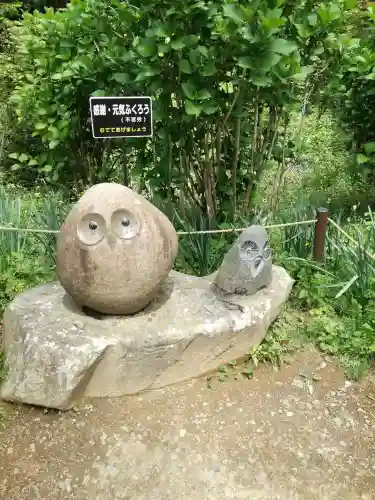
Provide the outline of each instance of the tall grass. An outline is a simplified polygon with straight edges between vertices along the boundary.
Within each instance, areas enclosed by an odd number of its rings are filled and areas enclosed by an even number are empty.
[[[35,226],[36,229],[45,229],[54,231],[59,230],[69,210],[69,206],[63,203],[61,199],[52,196],[50,197],[44,198],[38,203],[34,204],[32,208],[31,221]],[[54,264],[55,259],[56,239],[56,234],[40,233],[35,233],[34,236],[35,240],[39,243],[39,246],[48,258],[50,263]]]
[[[357,238],[358,245],[356,246],[334,227],[329,227],[327,238],[327,265],[335,274],[338,280],[344,281],[345,285],[350,282],[350,293],[355,295],[356,299],[362,303],[366,301],[366,297],[369,289],[373,286],[372,282],[375,276],[375,261],[368,255],[373,253],[374,249],[372,235],[374,228],[362,226],[354,228]]]
[[[311,253],[314,235],[314,225],[297,225],[287,226],[282,229],[282,236],[280,240],[280,251],[292,256],[297,256],[300,258],[308,258]],[[315,214],[312,208],[301,203],[298,203],[297,205],[281,212],[277,217],[277,221],[283,223],[287,223],[311,220],[315,219]]]
[[[4,229],[0,230],[0,313],[4,310],[8,303],[19,293],[26,289],[55,278],[55,236],[48,234],[40,234],[16,230],[23,228],[32,229],[59,229],[60,223],[68,207],[63,204],[57,195],[42,196],[39,192],[30,192],[20,195],[16,188],[0,186],[0,224]],[[17,229],[9,231],[4,228],[10,228]]]
[[[359,378],[374,359],[375,347],[375,269],[374,249],[375,221],[370,212],[366,219],[359,217],[349,220],[339,217],[334,221],[348,234],[349,238],[331,223],[328,227],[325,250],[325,261],[321,263],[314,262],[311,257],[311,244],[306,252],[306,244],[312,241],[312,228],[308,226],[300,226],[291,232],[290,228],[282,228],[279,240],[279,246],[275,253],[278,263],[284,265],[296,281],[291,298],[292,307],[304,312],[305,322],[300,332],[308,337],[324,352],[337,355],[351,377]],[[301,220],[306,214],[304,209],[298,214],[294,214]]]
[[[45,196],[38,193],[27,193],[22,196],[7,189],[3,186],[0,186],[0,225],[6,228],[48,229],[55,230],[59,229],[69,207],[66,206],[58,196],[54,195]],[[4,229],[0,231],[0,268],[9,260],[9,256],[16,254],[25,258],[36,257],[48,258],[50,265],[53,265],[55,248],[55,235],[46,233],[42,234],[20,231],[8,231]]]
[[[179,245],[179,252],[176,264],[176,268],[188,273],[200,276],[205,276],[217,270],[226,252],[234,240],[236,235],[232,233],[220,233],[218,234],[206,233],[200,234],[188,234],[180,236]],[[177,229],[183,232],[202,231],[208,231],[212,229],[217,229],[215,222],[193,205],[189,204],[184,207],[183,216],[179,210],[174,209],[171,217]],[[229,227],[229,224],[223,224],[220,228]]]
[[[352,282],[347,289],[348,293],[353,294],[360,299],[365,297],[375,276],[375,260],[370,256],[375,254],[375,219],[370,211],[368,219],[357,217],[354,224],[339,215],[334,218],[335,222],[357,242],[357,245],[351,241],[340,231],[332,225],[328,224],[325,248],[325,263],[319,266],[311,260],[314,237],[314,224],[308,225],[293,226],[282,228],[281,235],[278,240],[278,247],[277,251],[289,260],[302,263],[322,272],[328,271],[331,276],[335,276],[336,285],[331,286],[344,287],[347,283]],[[287,212],[283,212],[278,219],[284,222],[289,222],[310,219],[314,217],[314,211],[309,207],[298,205]]]
[[[25,233],[14,231],[10,231],[0,230],[0,270],[3,271],[8,264],[10,256],[16,254],[21,255],[25,255],[32,253],[31,247],[27,244],[27,237]],[[0,226],[15,228],[22,226],[22,202],[20,196],[9,196],[4,187],[0,185]]]

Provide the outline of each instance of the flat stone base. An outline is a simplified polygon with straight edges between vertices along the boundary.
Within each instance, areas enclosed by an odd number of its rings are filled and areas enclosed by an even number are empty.
[[[261,342],[271,323],[278,315],[292,288],[293,281],[284,269],[274,265],[271,285],[251,296],[221,295],[213,284],[215,275],[199,278],[172,271],[156,299],[143,311],[133,316],[102,316],[98,313],[82,311],[65,292],[57,281],[26,291],[15,298],[4,314],[4,346],[8,375],[1,389],[1,397],[6,400],[37,405],[64,410],[72,408],[83,397],[107,397],[138,393],[147,389],[154,389],[199,376],[215,369],[221,364],[243,357],[252,346]]]

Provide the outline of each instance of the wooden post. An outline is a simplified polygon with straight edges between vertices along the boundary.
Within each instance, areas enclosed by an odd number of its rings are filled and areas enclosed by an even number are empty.
[[[328,221],[328,209],[323,207],[317,209],[317,217],[315,227],[315,234],[313,248],[313,258],[318,261],[324,261],[325,240],[326,232]]]

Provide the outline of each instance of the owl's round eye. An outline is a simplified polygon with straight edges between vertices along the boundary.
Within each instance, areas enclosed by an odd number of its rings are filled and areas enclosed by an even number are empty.
[[[256,243],[250,240],[247,240],[242,243],[240,247],[240,254],[243,259],[248,260],[253,260],[257,257],[259,256],[259,251],[258,247]]]
[[[120,238],[125,240],[129,240],[135,238],[139,233],[141,228],[141,224],[137,216],[133,213],[125,209],[119,209],[112,214],[111,221],[111,227],[115,234]]]
[[[104,218],[99,214],[96,213],[92,214],[87,214],[82,217],[77,226],[77,233],[79,238],[82,243],[89,246],[98,244],[102,240],[106,233],[106,224]]]
[[[268,242],[266,242],[263,249],[263,256],[266,260],[270,258],[272,252]]]

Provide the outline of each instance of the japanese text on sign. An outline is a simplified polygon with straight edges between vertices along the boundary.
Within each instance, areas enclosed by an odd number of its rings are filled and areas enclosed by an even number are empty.
[[[150,108],[149,105],[135,104],[132,107],[128,104],[113,104],[112,108],[108,108],[109,113],[112,113],[112,115],[143,115],[147,116],[150,112]],[[102,104],[94,104],[93,107],[93,112],[94,116],[106,116],[107,112],[107,106]]]
[[[90,97],[90,107],[92,124],[93,136],[97,138],[134,137],[147,137],[152,136],[152,101],[150,97]]]

